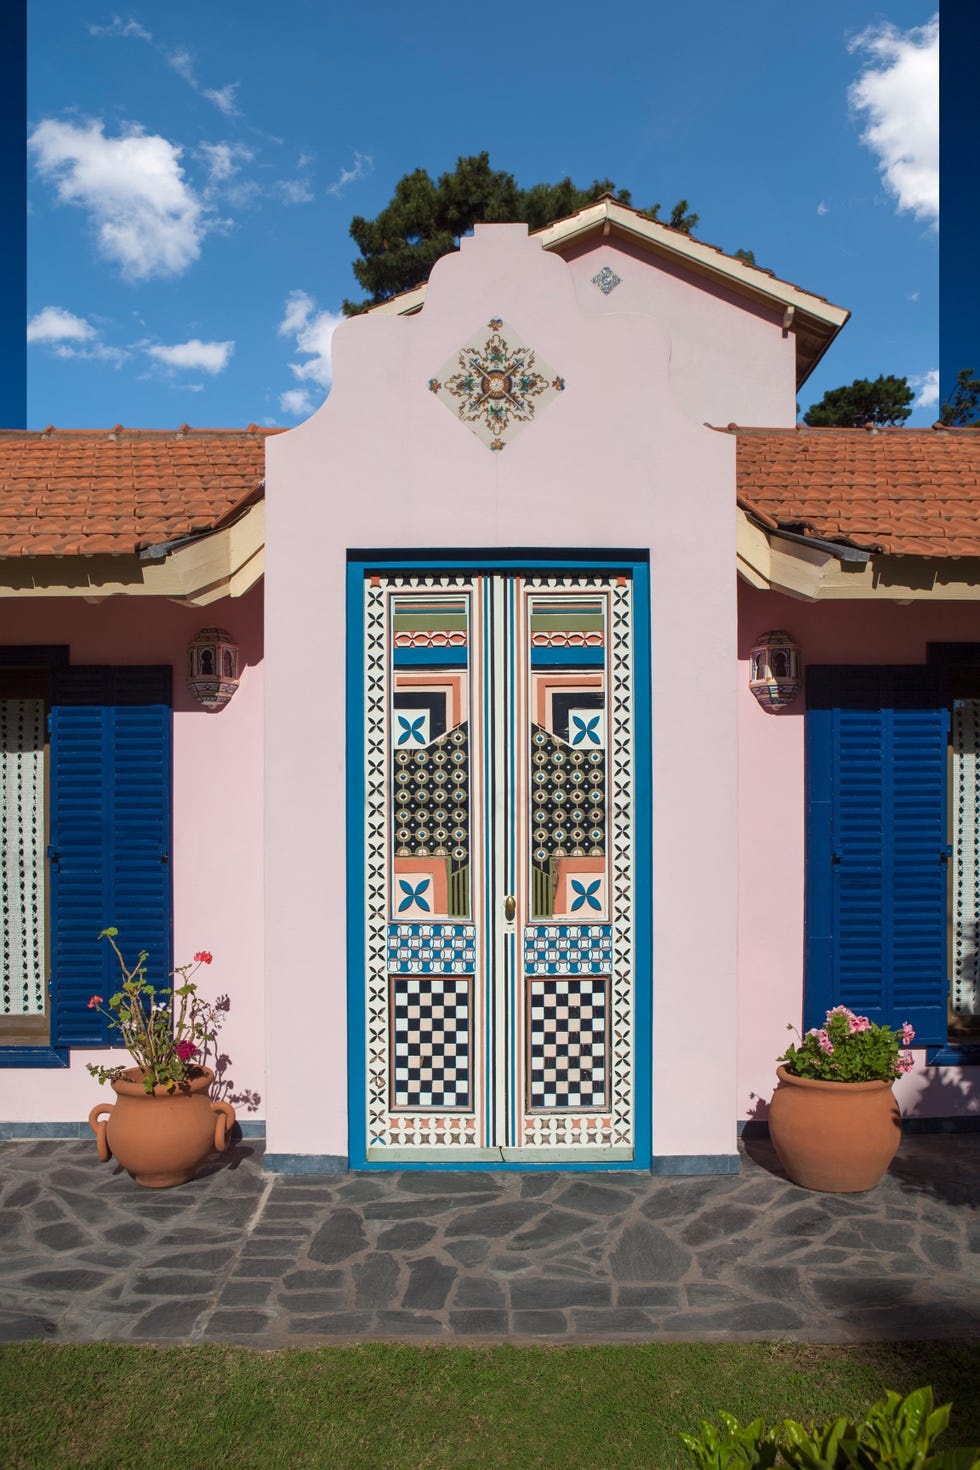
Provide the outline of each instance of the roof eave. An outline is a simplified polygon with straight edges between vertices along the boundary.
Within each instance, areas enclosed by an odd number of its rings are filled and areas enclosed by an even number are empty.
[[[605,237],[618,235],[661,257],[682,261],[694,274],[722,282],[757,303],[785,311],[793,307],[792,327],[797,347],[797,389],[804,384],[850,317],[851,313],[758,267],[750,265],[676,229],[649,218],[611,198],[604,198],[533,233],[545,249],[558,252],[598,232]],[[427,288],[425,282],[370,309],[370,314],[411,315],[423,308]]]
[[[865,552],[817,538],[765,527],[741,505],[737,511],[737,571],[742,580],[761,590],[771,590],[807,602],[849,600],[888,602],[903,605],[915,602],[980,601],[980,557],[934,557]]]
[[[241,597],[263,577],[265,512],[264,501],[258,501],[229,525],[153,549],[161,554],[152,559],[145,553],[0,558],[0,597],[70,597],[97,603],[114,596],[160,597],[186,605],[203,606],[224,597]]]

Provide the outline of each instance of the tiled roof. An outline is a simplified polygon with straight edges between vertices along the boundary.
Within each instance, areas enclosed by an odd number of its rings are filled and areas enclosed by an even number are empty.
[[[150,546],[211,530],[235,518],[261,495],[267,434],[281,432],[250,425],[247,430],[190,429],[187,425],[176,431],[134,430],[57,430],[0,432],[0,557],[132,554]]]
[[[216,529],[233,520],[262,495],[266,436],[283,431],[249,426],[247,430],[192,429],[80,431],[0,431],[0,557],[133,554],[147,547]],[[725,431],[737,439],[737,491],[739,503],[763,524],[886,553],[935,557],[980,556],[980,428],[937,429],[758,429],[729,425]]]
[[[756,429],[730,425],[724,430],[737,438],[737,490],[739,503],[769,528],[778,527],[889,554],[940,557],[980,557],[980,428],[884,429],[840,429],[832,428]]]

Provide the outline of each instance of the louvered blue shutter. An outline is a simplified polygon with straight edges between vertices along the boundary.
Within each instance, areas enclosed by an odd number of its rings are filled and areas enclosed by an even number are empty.
[[[943,1045],[947,1026],[947,754],[949,721],[939,669],[922,666],[815,666],[807,670],[807,913],[805,1026],[821,1025],[828,1008],[841,1003],[881,1024],[912,1023],[920,1045]]]
[[[51,957],[52,1045],[106,1045],[108,1023],[87,1005],[93,993],[109,998],[119,987],[119,969],[109,947],[96,939],[103,927],[118,927],[123,952],[132,963],[140,949],[149,950],[148,975],[152,984],[165,986],[172,965],[171,838],[171,670],[167,668],[92,667],[76,666],[58,670],[53,694],[51,724]]]

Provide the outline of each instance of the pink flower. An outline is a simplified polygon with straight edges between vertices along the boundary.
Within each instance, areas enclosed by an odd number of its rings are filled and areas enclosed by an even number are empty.
[[[210,964],[212,963],[213,955],[207,951],[201,951],[194,954],[194,961],[198,963]]]
[[[833,1054],[835,1048],[826,1030],[820,1030],[817,1032],[818,1044],[821,1050],[828,1055]]]
[[[842,1005],[838,1005],[830,1010],[827,1017],[828,1021],[832,1016],[841,1015],[850,1019],[854,1019],[854,1016],[850,1009]]]
[[[899,1055],[896,1061],[896,1067],[899,1074],[903,1074],[909,1072],[914,1066],[914,1060],[910,1053],[904,1053]]]
[[[910,1023],[904,1022],[902,1028],[902,1041],[905,1046],[910,1045],[914,1038],[915,1034],[914,1030]]]
[[[850,1019],[850,1034],[854,1034],[869,1031],[871,1024],[869,1019],[865,1016],[856,1016],[852,1015]]]
[[[88,1003],[88,1008],[90,1009],[95,1008],[98,1004],[102,1003],[104,998],[98,995],[93,995]]]
[[[186,1061],[193,1057],[197,1054],[197,1049],[190,1040],[181,1040],[176,1043],[175,1052],[181,1061]]]

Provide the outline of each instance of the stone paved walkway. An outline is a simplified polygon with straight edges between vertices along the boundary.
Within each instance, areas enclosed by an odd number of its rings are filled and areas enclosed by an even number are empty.
[[[247,1140],[213,1161],[191,1184],[166,1191],[145,1191],[114,1164],[99,1165],[91,1142],[0,1143],[0,1339],[218,1341],[266,1347],[375,1339],[445,1342],[516,1340],[575,1341],[780,1338],[832,1341],[969,1336],[980,1332],[980,1135],[907,1137],[883,1185],[864,1196],[811,1195],[785,1180],[766,1141],[750,1142],[740,1176],[669,1180],[639,1173],[583,1174],[424,1173],[263,1176],[260,1147]]]

